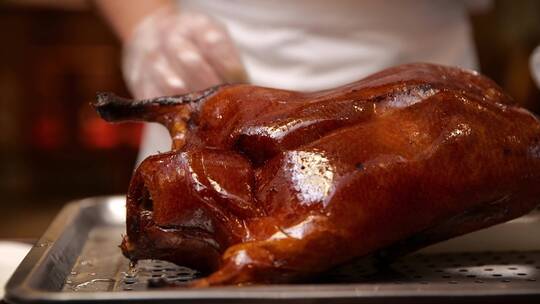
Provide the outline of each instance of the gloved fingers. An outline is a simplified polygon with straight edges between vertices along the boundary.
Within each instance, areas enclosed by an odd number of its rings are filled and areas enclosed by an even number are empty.
[[[206,61],[206,58],[201,55],[202,51],[191,41],[184,36],[171,32],[166,43],[163,44],[164,53],[169,63],[169,67],[177,73],[189,91],[198,91],[218,84],[221,82],[219,76],[209,62]]]
[[[192,89],[190,89],[182,75],[182,72],[173,67],[164,50],[149,55],[144,61],[146,66],[145,69],[147,76],[145,81],[152,84],[159,92],[159,96],[170,95],[176,95],[185,93]]]
[[[136,96],[145,98],[158,96],[182,94],[191,91],[201,90],[223,82],[245,82],[247,77],[238,53],[225,28],[220,24],[209,17],[202,14],[190,12],[179,14],[169,10],[163,10],[143,20],[135,31],[131,40],[124,47],[124,55],[123,70],[125,79],[130,89]]]
[[[238,51],[225,27],[218,22],[202,15],[195,14],[184,20],[190,22],[189,26],[192,30],[190,33],[192,39],[205,58],[218,74],[222,81],[230,83],[247,82],[247,75],[242,62]]]
[[[147,78],[149,74],[145,74],[139,81],[130,86],[130,90],[135,98],[142,99],[148,99],[157,97],[162,95],[159,88],[151,81]]]
[[[142,28],[137,31],[137,35],[128,43],[123,47],[123,55],[122,70],[127,86],[136,98],[145,98],[154,97],[159,94],[159,90],[157,88],[152,82],[149,76],[149,64],[148,60],[151,55],[156,56],[159,43],[156,34],[152,29]]]
[[[141,59],[143,56],[137,49],[124,47],[123,54],[122,70],[125,82],[128,87],[134,96],[138,98],[142,98],[141,94],[143,89],[140,86],[141,83],[144,83],[143,79],[145,79],[144,68],[144,63]]]
[[[174,87],[174,85],[167,85],[167,80],[164,80],[165,76],[160,72],[158,67],[164,65],[165,57],[159,52],[141,53],[138,59],[130,61],[126,60],[124,63],[123,70],[128,87],[134,96],[141,99],[151,98],[159,96],[179,94],[184,92],[185,88]],[[168,81],[174,84],[174,80],[170,80]]]
[[[149,82],[145,85],[146,86],[141,87],[141,94],[140,92],[141,97],[139,98],[148,99],[149,99],[161,96],[160,91],[155,85]]]

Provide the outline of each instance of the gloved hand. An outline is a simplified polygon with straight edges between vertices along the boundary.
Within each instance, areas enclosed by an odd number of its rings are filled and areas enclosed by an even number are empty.
[[[180,94],[203,89],[221,83],[247,82],[247,77],[238,52],[224,26],[210,17],[203,14],[191,12],[180,12],[172,8],[163,8],[142,20],[137,26],[130,38],[124,46],[123,69],[124,76],[131,91],[137,98],[146,98],[158,96]]]

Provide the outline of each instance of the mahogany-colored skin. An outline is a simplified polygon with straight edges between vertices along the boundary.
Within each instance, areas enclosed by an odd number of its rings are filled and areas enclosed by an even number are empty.
[[[226,85],[187,95],[139,101],[127,100],[101,93],[95,107],[106,120],[144,120],[161,122],[168,127],[174,140],[172,151],[152,156],[143,161],[134,174],[127,197],[127,235],[120,246],[129,259],[162,259],[201,270],[210,275],[194,282],[191,286],[288,282],[301,280],[359,258],[370,256],[384,261],[433,243],[515,218],[528,212],[540,202],[540,122],[534,115],[516,105],[494,82],[475,72],[429,64],[409,64],[388,69],[351,84],[334,89],[312,93],[293,92],[247,85]]]

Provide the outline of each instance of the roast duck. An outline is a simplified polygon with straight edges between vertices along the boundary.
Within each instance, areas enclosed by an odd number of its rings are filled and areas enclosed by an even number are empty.
[[[120,247],[130,260],[161,259],[198,269],[207,276],[193,282],[192,286],[297,282],[358,259],[370,256],[381,263],[431,244],[518,217],[533,209],[540,201],[540,122],[533,114],[519,107],[494,82],[475,72],[431,64],[410,64],[390,68],[348,85],[334,89],[308,93],[274,89],[243,84],[219,86],[191,94],[143,100],[129,100],[101,92],[94,106],[102,117],[109,121],[141,120],[161,123],[169,129],[173,141],[172,150],[149,157],[142,162],[133,175],[127,196],[127,233]]]

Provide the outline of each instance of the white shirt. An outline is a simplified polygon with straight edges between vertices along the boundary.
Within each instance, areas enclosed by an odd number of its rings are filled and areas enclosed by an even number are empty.
[[[466,1],[444,0],[402,0],[398,1],[360,0],[180,0],[180,9],[200,11],[216,18],[225,24],[238,48],[252,84],[285,89],[308,91],[331,88],[358,80],[370,74],[394,65],[411,62],[429,62],[475,69],[477,64],[468,15],[468,5],[482,8],[489,4],[489,0],[470,0]],[[142,157],[159,151],[166,151],[170,149],[168,133],[155,125],[147,128],[143,134]]]

